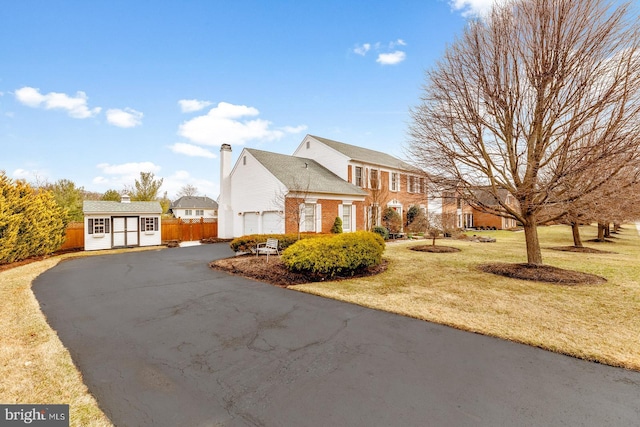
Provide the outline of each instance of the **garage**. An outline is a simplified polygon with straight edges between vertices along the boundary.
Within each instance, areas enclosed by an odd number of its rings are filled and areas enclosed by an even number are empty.
[[[258,234],[259,232],[259,219],[260,217],[258,212],[245,212],[243,216],[243,235]]]
[[[284,223],[283,218],[280,212],[276,211],[268,211],[263,213],[262,218],[262,234],[280,234],[284,233]]]

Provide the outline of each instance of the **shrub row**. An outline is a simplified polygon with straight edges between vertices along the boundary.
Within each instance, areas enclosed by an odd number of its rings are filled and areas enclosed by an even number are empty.
[[[258,243],[265,243],[270,238],[278,239],[279,243],[279,247],[282,251],[291,245],[300,239],[312,238],[324,236],[316,233],[301,233],[299,237],[297,233],[293,234],[259,234],[247,235],[236,238],[231,241],[230,244],[231,249],[235,252],[250,252],[256,247]]]
[[[282,261],[290,271],[304,272],[319,275],[338,276],[349,276],[358,271],[381,263],[385,245],[383,238],[375,233],[363,231],[347,233],[315,239],[302,240],[290,246],[282,255]]]

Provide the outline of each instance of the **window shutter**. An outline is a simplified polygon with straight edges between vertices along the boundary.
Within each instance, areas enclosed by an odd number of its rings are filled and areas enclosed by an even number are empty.
[[[154,220],[154,231],[158,231],[159,229],[159,224],[158,217],[155,217]]]
[[[105,233],[110,233],[110,218],[105,218]]]
[[[89,218],[88,221],[88,234],[93,234],[94,232],[94,220],[91,218]]]
[[[315,232],[318,233],[322,232],[322,205],[318,203],[317,205],[316,203],[316,227]]]
[[[351,225],[350,229],[353,233],[353,231],[357,231],[356,228],[356,214],[357,210],[355,207],[355,205],[351,205],[350,207],[351,211]]]
[[[140,228],[139,226],[140,231],[147,231],[146,228],[145,222],[145,218],[144,217],[140,217]]]
[[[306,216],[305,205],[306,204],[302,203],[298,206],[299,229],[299,233],[305,231],[305,220]]]
[[[343,204],[339,204],[338,207],[338,218],[339,216],[341,220],[343,217],[344,210],[344,206]]]

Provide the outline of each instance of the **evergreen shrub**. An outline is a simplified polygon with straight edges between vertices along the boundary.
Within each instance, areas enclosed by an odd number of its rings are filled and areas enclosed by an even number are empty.
[[[68,220],[65,210],[58,205],[50,191],[36,190],[23,181],[13,181],[0,171],[0,264],[14,262],[34,256],[49,255],[61,247],[66,235],[66,227]]]
[[[250,252],[255,249],[258,243],[266,243],[267,239],[271,238],[278,239],[278,246],[282,251],[298,240],[298,233],[294,234],[255,234],[242,236],[234,239],[230,242],[230,248],[235,252]],[[300,239],[305,239],[318,237],[323,235],[315,233],[300,233]]]
[[[375,226],[372,231],[375,233],[379,234],[383,239],[384,240],[388,240],[389,236],[389,232],[388,229],[382,226]]]
[[[282,253],[282,261],[290,271],[303,272],[321,276],[348,276],[366,268],[380,264],[385,247],[384,241],[380,235],[370,232],[361,231],[352,233],[345,233],[317,239],[302,240],[292,245]]]

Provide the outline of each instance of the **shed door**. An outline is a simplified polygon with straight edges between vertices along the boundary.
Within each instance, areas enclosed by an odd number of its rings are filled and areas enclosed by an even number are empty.
[[[261,217],[254,212],[246,212],[243,217],[243,225],[244,235],[254,234],[258,234],[258,219]]]
[[[112,247],[127,246],[135,246],[139,245],[139,217],[113,217],[112,231],[113,239]]]
[[[262,219],[263,219],[263,225],[262,230],[263,234],[279,234],[284,232],[282,225],[284,220],[278,212],[264,212]]]

